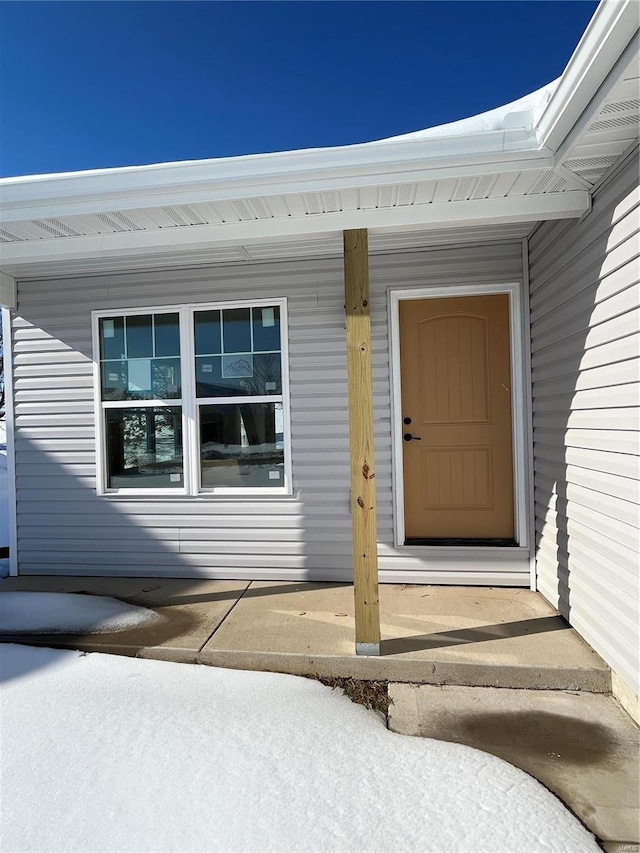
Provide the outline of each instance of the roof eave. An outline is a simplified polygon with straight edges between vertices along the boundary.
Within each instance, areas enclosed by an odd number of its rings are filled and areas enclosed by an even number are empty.
[[[44,274],[49,264],[88,261],[95,257],[119,259],[154,255],[171,251],[177,260],[212,246],[239,245],[276,240],[306,239],[311,235],[320,235],[354,228],[418,230],[425,231],[436,228],[463,228],[472,226],[580,217],[590,209],[590,195],[585,190],[575,190],[570,192],[532,195],[512,198],[486,199],[426,204],[404,207],[329,213],[303,217],[291,217],[274,220],[204,225],[147,231],[135,231],[3,244],[1,258],[3,271],[18,278],[25,274],[32,277],[37,269]]]
[[[185,162],[0,180],[2,202],[0,221],[12,221],[174,204],[342,189],[450,177],[464,177],[488,171],[499,173],[551,168],[553,162],[549,151],[538,149],[530,129],[511,129],[462,137],[381,142],[327,149],[316,149],[210,160]]]
[[[553,94],[536,124],[536,132],[540,147],[557,152],[598,91],[603,82],[614,67],[638,30],[639,9],[637,0],[604,0],[599,5],[569,61]]]

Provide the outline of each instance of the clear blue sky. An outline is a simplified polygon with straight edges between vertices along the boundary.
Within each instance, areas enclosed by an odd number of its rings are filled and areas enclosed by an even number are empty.
[[[0,171],[3,176],[205,158],[359,142],[395,135],[462,118],[508,102],[542,86],[560,74],[597,4],[586,0],[534,0],[491,2],[362,2],[2,2],[0,6]]]

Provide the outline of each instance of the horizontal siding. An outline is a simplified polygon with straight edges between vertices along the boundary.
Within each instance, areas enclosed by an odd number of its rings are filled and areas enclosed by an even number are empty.
[[[639,274],[640,221],[637,158],[632,156],[594,197],[592,212],[581,222],[545,223],[529,241],[534,433],[537,586],[636,693],[640,686],[638,608],[640,593],[638,565],[640,561],[640,435],[640,297]]]
[[[20,283],[18,312],[13,325],[19,572],[28,573],[155,575],[271,579],[348,580],[351,576],[351,537],[343,272],[339,258],[128,274]],[[90,311],[230,300],[240,298],[288,297],[294,496],[282,498],[109,498],[97,496]],[[528,584],[528,560],[509,554],[473,562],[446,551],[428,560],[409,549],[395,550],[393,531],[390,390],[388,341],[387,288],[511,282],[521,279],[522,261],[520,242],[371,256],[370,264],[380,568],[382,580],[404,580],[417,577],[437,583]]]
[[[115,276],[20,284],[19,315],[14,324],[14,353],[19,569],[22,573],[67,572],[82,574],[245,576],[295,578],[309,573],[331,576],[349,569],[351,546],[348,506],[348,447],[346,443],[346,371],[344,355],[341,265],[336,259],[323,262],[277,264]],[[95,437],[90,314],[93,309],[115,310],[140,306],[232,300],[239,298],[289,297],[290,369],[295,496],[281,499],[106,498],[96,496]]]

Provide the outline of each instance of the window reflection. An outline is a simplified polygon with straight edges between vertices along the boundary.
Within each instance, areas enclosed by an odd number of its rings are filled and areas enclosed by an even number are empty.
[[[179,309],[98,318],[100,385],[105,431],[106,487],[113,490],[171,488],[184,489],[182,418],[183,392],[190,411],[196,407],[200,446],[201,488],[206,491],[221,488],[271,489],[281,493],[286,486],[285,473],[281,336],[283,319],[280,305],[204,308],[191,313],[192,321],[185,329]],[[195,375],[183,389],[181,363],[190,356],[181,352],[181,331],[192,335],[188,348],[194,355]],[[199,449],[188,447],[188,458]]]
[[[220,311],[195,311],[194,316],[196,393],[199,398],[214,397],[282,395],[281,364],[281,330],[279,305],[249,308],[227,309]]]
[[[146,407],[134,409],[106,409],[107,480],[107,487],[113,489],[142,488],[183,488],[181,407]]]
[[[229,487],[271,488],[284,486],[284,452],[282,403],[248,403],[233,405],[202,405],[200,409],[201,481],[202,488]]]
[[[223,351],[227,353],[244,353],[252,351],[250,320],[251,313],[249,308],[240,308],[238,309],[227,309],[222,311],[223,323]]]
[[[179,313],[162,314],[104,318],[100,320],[101,378],[102,401],[181,399],[181,381]]]

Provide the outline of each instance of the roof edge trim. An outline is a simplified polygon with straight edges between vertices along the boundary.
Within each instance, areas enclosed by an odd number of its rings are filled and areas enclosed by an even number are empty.
[[[637,0],[602,0],[595,12],[561,76],[560,81],[536,125],[538,143],[554,152],[558,150],[638,30],[639,9]]]

